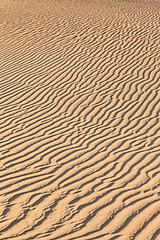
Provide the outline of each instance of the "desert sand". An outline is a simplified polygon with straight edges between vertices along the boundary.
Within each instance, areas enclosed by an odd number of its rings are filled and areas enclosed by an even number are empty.
[[[0,132],[0,240],[29,240],[33,239],[56,240],[116,240],[160,240],[160,27],[160,2],[156,0],[60,0],[0,0],[0,111],[1,115]]]

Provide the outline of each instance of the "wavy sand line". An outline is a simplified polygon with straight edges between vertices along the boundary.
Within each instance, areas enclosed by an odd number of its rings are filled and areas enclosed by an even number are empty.
[[[0,20],[1,84],[0,110],[1,114],[0,175],[1,180],[0,189],[0,209],[1,213],[0,232],[0,239],[55,239],[85,239],[125,240],[134,239],[159,239],[160,232],[159,215],[160,208],[159,201],[159,159],[160,143],[159,138],[160,100],[159,96],[160,86],[160,77],[159,68],[160,64],[159,51],[158,11],[160,5],[158,1],[120,1],[116,0],[79,2],[75,1],[41,1],[1,0],[0,13]]]

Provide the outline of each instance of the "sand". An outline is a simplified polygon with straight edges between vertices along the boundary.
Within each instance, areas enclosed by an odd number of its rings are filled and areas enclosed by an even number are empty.
[[[132,240],[160,240],[160,59],[160,30],[159,25],[160,13],[160,2],[156,0],[139,1],[133,0],[71,0],[0,0],[0,90],[0,111],[1,115],[0,130],[0,240],[56,239],[65,240]]]

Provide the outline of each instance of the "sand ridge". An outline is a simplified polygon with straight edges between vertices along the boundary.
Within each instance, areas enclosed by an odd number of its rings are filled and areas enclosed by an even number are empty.
[[[159,220],[160,206],[160,77],[159,11],[160,1],[152,1],[100,0],[88,1],[28,0],[0,0],[0,110],[1,115],[0,124],[0,210],[1,214],[0,227],[0,239],[26,240],[31,239],[89,240],[93,239],[110,240],[127,240],[131,239],[142,240],[149,240],[160,239],[160,224]]]

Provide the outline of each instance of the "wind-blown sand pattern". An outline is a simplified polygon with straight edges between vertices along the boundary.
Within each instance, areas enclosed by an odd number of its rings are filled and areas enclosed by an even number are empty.
[[[70,240],[89,240],[93,239],[110,240],[127,240],[131,239],[146,240],[160,239],[160,60],[160,33],[159,25],[160,17],[159,13],[160,1],[96,0],[79,1],[73,0],[44,0],[40,1],[30,0],[0,0],[0,49],[1,63],[0,72],[1,86],[0,107],[1,111],[0,170],[0,239],[5,240],[51,239]]]

